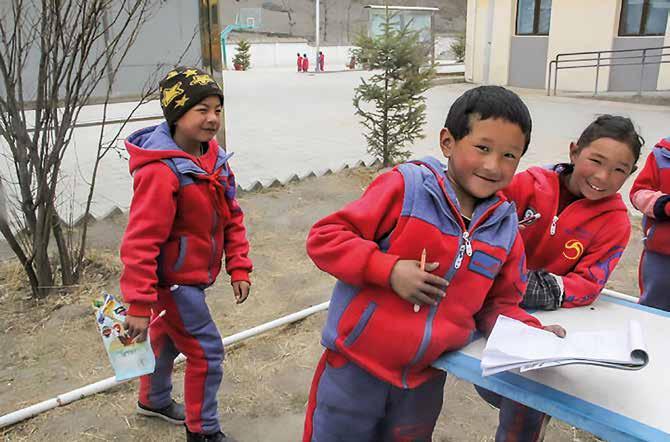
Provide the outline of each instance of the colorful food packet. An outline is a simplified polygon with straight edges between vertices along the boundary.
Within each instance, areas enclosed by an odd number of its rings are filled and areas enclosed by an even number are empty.
[[[124,327],[126,315],[126,309],[122,303],[118,302],[113,295],[105,293],[103,302],[96,312],[96,321],[100,331],[102,339],[110,361],[115,373],[116,380],[121,381],[152,373],[155,368],[155,360],[148,335],[143,343],[134,342],[126,333]]]

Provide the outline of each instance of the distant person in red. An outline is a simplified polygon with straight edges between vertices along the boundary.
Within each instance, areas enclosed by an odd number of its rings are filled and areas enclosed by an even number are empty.
[[[324,70],[324,65],[325,59],[324,55],[322,51],[319,51],[318,63],[319,65],[319,71],[323,72]]]
[[[304,53],[302,59],[302,71],[304,72],[308,72],[309,66],[309,60],[306,54],[307,53]]]
[[[299,52],[297,54],[297,71],[300,72],[302,71],[303,59],[303,58]]]

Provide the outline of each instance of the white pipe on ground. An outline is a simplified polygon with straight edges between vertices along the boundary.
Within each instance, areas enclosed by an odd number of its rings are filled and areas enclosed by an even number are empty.
[[[0,428],[15,424],[26,419],[30,418],[59,406],[63,406],[83,398],[109,389],[126,381],[117,382],[114,376],[62,394],[56,397],[13,412],[0,417]],[[329,309],[329,301],[328,301],[285,316],[224,338],[222,340],[224,347],[284,325],[298,321],[318,312]],[[181,353],[174,362],[179,363],[187,358]]]
[[[0,418],[0,428],[11,425],[32,417],[59,406],[63,406],[88,396],[102,392],[127,381],[117,382],[113,376],[92,384],[76,389],[53,398],[2,416]],[[288,315],[227,337],[222,339],[224,347],[265,332],[283,325],[298,321],[318,312],[328,309],[330,301],[328,301]],[[603,289],[602,293],[620,299],[635,303],[639,302],[638,298],[608,289]],[[183,362],[186,358],[182,353],[176,358],[175,363]]]
[[[620,299],[631,302],[637,304],[639,300],[639,298],[621,293],[613,290],[607,289],[603,289],[601,293],[607,295],[611,296],[615,298]]]

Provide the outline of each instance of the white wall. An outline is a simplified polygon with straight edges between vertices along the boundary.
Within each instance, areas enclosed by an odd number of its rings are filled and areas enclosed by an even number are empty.
[[[670,63],[660,65],[658,82],[657,89],[660,90],[670,90]],[[663,46],[670,46],[670,18],[669,16],[666,29],[664,42]],[[663,61],[670,60],[670,56],[666,56]],[[663,53],[670,54],[670,50],[666,49]]]
[[[494,9],[493,36],[491,43],[491,51],[489,71],[489,84],[504,85],[508,83],[509,66],[511,50],[511,38],[514,31],[516,4],[516,0],[495,0]]]
[[[466,80],[471,82],[480,83],[484,82],[486,63],[487,46],[489,45],[488,36],[488,11],[494,0],[468,0],[467,5],[466,34],[466,55],[465,59],[466,75]]]
[[[479,29],[480,27],[480,15],[478,9],[480,0],[467,0],[466,21],[466,37],[465,60],[465,75],[466,81],[473,82],[481,82],[481,72],[477,71],[476,67],[480,65],[483,57],[482,50],[482,45],[480,44],[481,38]]]
[[[271,43],[251,43],[251,68],[296,67],[297,53],[306,53],[310,61],[310,70],[314,70],[315,56],[316,48],[305,43]],[[343,69],[344,65],[348,63],[350,58],[349,51],[354,46],[326,46],[319,49],[324,53],[325,63],[325,70],[336,69]],[[237,44],[226,44],[226,56],[228,69],[233,69],[233,65],[232,60],[235,55]]]
[[[613,45],[613,41],[617,34],[618,19],[620,7],[618,1],[606,0],[553,0],[552,5],[548,52],[548,61],[553,60],[557,53],[611,50]],[[562,70],[559,74],[558,85],[558,90],[587,91],[593,91],[596,71],[593,67],[581,69]],[[601,68],[599,76],[599,90],[607,90],[609,81],[609,68]]]
[[[466,35],[466,51],[465,64],[466,80],[471,82],[505,85],[508,80],[511,40],[514,27],[514,15],[516,0],[468,0],[467,4]],[[492,24],[489,22],[490,8],[493,8],[493,19]]]

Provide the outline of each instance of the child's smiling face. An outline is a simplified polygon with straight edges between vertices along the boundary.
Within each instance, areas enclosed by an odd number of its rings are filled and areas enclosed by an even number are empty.
[[[221,100],[217,95],[212,95],[205,98],[186,112],[176,123],[176,130],[181,138],[200,143],[205,143],[211,140],[217,133],[221,125],[221,111],[222,109]]]
[[[448,166],[447,175],[454,188],[465,216],[469,216],[477,200],[487,198],[504,188],[511,182],[523,153],[526,141],[526,137],[519,125],[499,118],[482,120],[473,115],[470,120],[470,130],[468,134],[459,140],[455,140],[447,128],[443,128],[440,135],[440,143],[442,152],[448,159]]]
[[[618,192],[626,180],[635,169],[635,159],[630,147],[626,143],[609,138],[599,138],[581,148],[573,142],[570,147],[570,159],[574,165],[574,169],[567,182],[568,189],[574,194],[590,200],[602,199]]]

